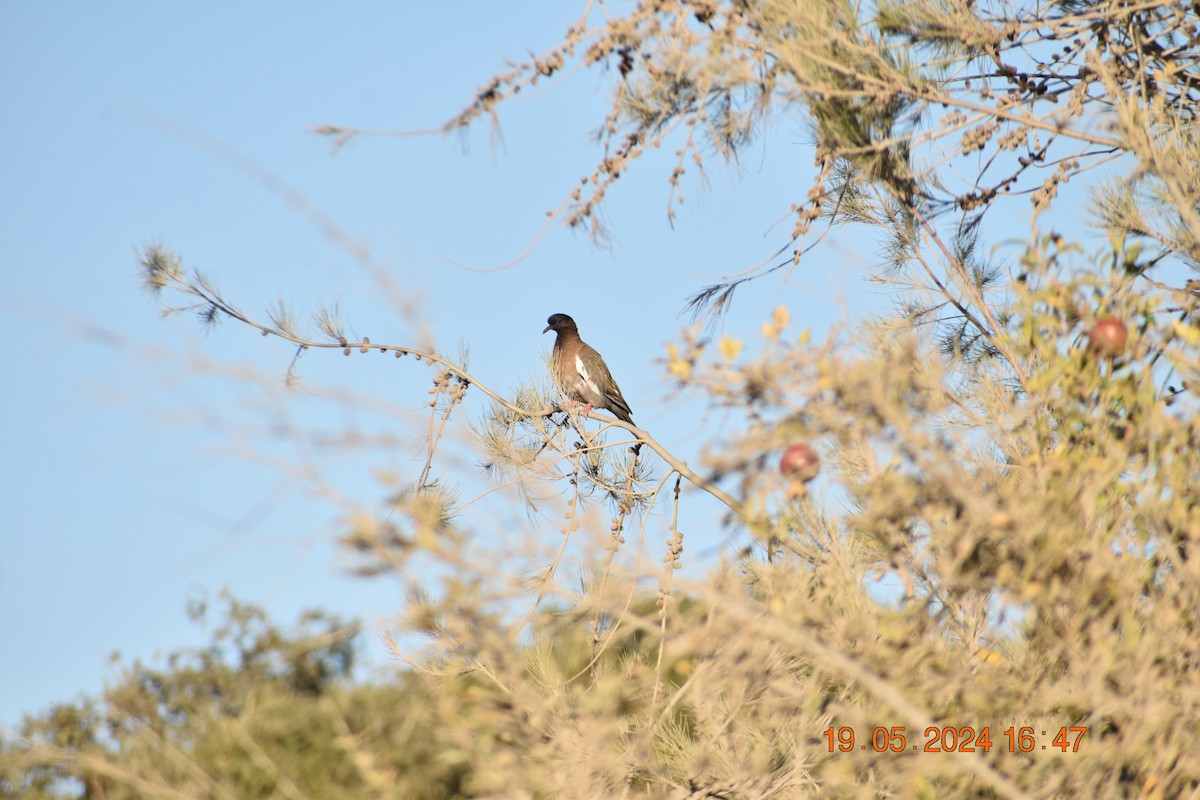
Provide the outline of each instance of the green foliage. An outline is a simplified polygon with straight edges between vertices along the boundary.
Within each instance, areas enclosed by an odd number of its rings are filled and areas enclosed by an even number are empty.
[[[713,465],[741,479],[744,527],[778,554],[767,563],[751,558],[716,569],[699,582],[675,578],[661,584],[659,605],[634,600],[637,577],[613,571],[571,596],[567,609],[535,621],[532,646],[514,651],[502,617],[485,617],[486,598],[447,588],[432,604],[442,616],[465,615],[472,624],[439,628],[437,670],[470,671],[501,715],[465,711],[451,723],[473,770],[467,796],[649,797],[1060,797],[1186,796],[1200,785],[1200,680],[1200,570],[1193,552],[1200,533],[1200,423],[1194,399],[1158,390],[1155,380],[1170,371],[1191,386],[1200,375],[1195,312],[1185,322],[1157,313],[1156,299],[1130,292],[1124,268],[1102,278],[1074,248],[1052,235],[1039,238],[1026,252],[998,342],[1020,367],[1021,383],[985,360],[969,366],[937,356],[917,335],[881,328],[853,342],[813,347],[774,316],[756,357],[742,358],[740,346],[709,356],[695,342],[676,345],[667,367],[688,387],[746,416],[743,435],[712,451]],[[824,441],[849,510],[827,507],[806,490],[792,493],[761,457],[795,441]],[[911,749],[947,727],[990,733],[991,752],[954,756]],[[1087,336],[1098,315],[1129,320],[1130,339],[1119,354],[1096,353]],[[870,738],[876,728],[904,730],[908,747],[876,753]],[[858,743],[850,753],[831,747],[829,729],[853,729]],[[903,596],[882,602],[871,577],[887,577]],[[1073,726],[1087,731],[1074,750],[1076,732],[1056,746],[1056,734]],[[1019,752],[1023,726],[1034,729],[1033,752]],[[580,631],[592,619],[592,652],[580,648]]]
[[[444,762],[435,725],[435,707],[423,699],[420,687],[403,676],[388,684],[356,685],[350,680],[360,628],[318,611],[304,614],[293,632],[284,632],[267,620],[261,610],[225,596],[222,622],[207,647],[172,653],[160,669],[137,663],[122,668],[119,679],[98,699],[60,705],[24,721],[19,739],[3,743],[0,797],[166,798],[379,797],[441,798],[454,796],[462,766]],[[207,616],[202,605],[191,612],[198,622]]]

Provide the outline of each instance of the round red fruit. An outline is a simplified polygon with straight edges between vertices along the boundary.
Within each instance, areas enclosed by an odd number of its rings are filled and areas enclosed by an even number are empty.
[[[799,443],[788,447],[781,458],[779,466],[780,472],[786,477],[794,481],[807,482],[816,477],[820,469],[820,458],[814,449],[807,444]]]
[[[1128,330],[1126,325],[1123,321],[1113,318],[1101,318],[1095,322],[1089,333],[1089,346],[1092,352],[1102,357],[1113,358],[1119,355],[1124,351],[1128,337]]]

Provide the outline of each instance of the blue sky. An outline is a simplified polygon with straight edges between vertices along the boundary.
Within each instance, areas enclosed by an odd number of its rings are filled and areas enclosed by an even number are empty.
[[[537,374],[551,339],[540,333],[550,312],[570,312],[616,374],[640,424],[687,459],[721,436],[722,416],[670,400],[660,359],[664,343],[678,335],[682,303],[709,278],[744,270],[780,245],[787,223],[769,230],[808,184],[812,159],[796,121],[782,121],[734,168],[711,159],[708,190],[691,185],[674,231],[665,221],[670,152],[649,158],[613,191],[604,217],[617,239],[608,251],[556,225],[527,257],[511,269],[484,274],[464,271],[450,260],[485,268],[508,262],[526,248],[545,217],[599,155],[588,136],[603,114],[606,75],[583,71],[499,109],[504,139],[492,141],[484,124],[464,136],[360,139],[336,153],[306,127],[327,122],[376,129],[429,128],[452,116],[505,61],[548,47],[571,21],[569,4],[306,3],[107,4],[7,2],[0,11],[0,99],[9,121],[0,130],[0,325],[6,390],[0,396],[5,429],[0,498],[6,513],[0,540],[0,635],[5,643],[0,724],[104,685],[111,651],[142,659],[205,639],[184,617],[186,599],[229,589],[286,622],[313,605],[376,623],[400,608],[398,584],[347,577],[334,543],[343,510],[312,492],[312,472],[364,504],[383,500],[378,474],[415,479],[428,373],[407,362],[310,353],[302,363],[303,391],[283,388],[291,349],[226,322],[207,334],[191,317],[160,318],[157,305],[139,286],[136,248],[162,241],[254,315],[284,296],[302,313],[336,299],[353,331],[379,342],[414,344],[414,331],[384,299],[370,276],[262,175],[275,176],[371,251],[419,310],[444,353],[468,344],[473,372],[499,390]],[[770,308],[781,302],[818,337],[844,315],[857,318],[888,301],[863,287],[871,255],[833,239],[785,282],[771,278],[747,288],[725,329],[751,339]],[[691,506],[698,550],[719,551],[718,508],[698,499]],[[381,646],[371,639],[366,656],[384,662]]]

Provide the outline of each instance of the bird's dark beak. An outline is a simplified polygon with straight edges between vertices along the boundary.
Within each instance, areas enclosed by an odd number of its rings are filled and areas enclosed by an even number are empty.
[[[548,325],[544,328],[543,333],[550,331],[552,328],[552,326]]]

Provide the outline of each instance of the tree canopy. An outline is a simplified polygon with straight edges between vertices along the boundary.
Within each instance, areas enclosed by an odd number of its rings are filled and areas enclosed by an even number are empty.
[[[319,646],[280,634],[240,605],[213,649],[175,659],[165,672],[136,667],[98,704],[63,706],[28,724],[24,741],[6,745],[5,792],[59,793],[66,779],[88,796],[619,797],[1190,797],[1200,790],[1200,491],[1200,417],[1194,392],[1200,372],[1200,161],[1196,125],[1200,8],[1182,3],[1064,2],[1037,5],[936,0],[858,5],[836,0],[644,0],[620,11],[590,2],[558,45],[484,84],[447,132],[500,113],[505,100],[578,64],[610,73],[611,108],[598,127],[599,164],[568,192],[559,216],[602,236],[597,212],[610,187],[653,147],[676,149],[668,195],[715,157],[733,160],[773,116],[789,115],[808,125],[817,157],[792,206],[792,232],[758,271],[703,287],[687,304],[701,317],[727,309],[741,283],[803,260],[831,225],[868,226],[884,244],[880,276],[906,288],[901,308],[817,345],[793,325],[785,305],[761,311],[762,331],[729,331],[714,344],[699,324],[668,346],[664,371],[677,388],[727,410],[737,420],[690,466],[645,430],[610,417],[561,408],[543,386],[482,385],[461,361],[413,344],[354,338],[331,310],[310,334],[282,306],[261,318],[242,310],[165,247],[148,248],[140,258],[148,286],[211,319],[228,318],[304,351],[387,352],[433,368],[426,461],[380,511],[351,519],[342,541],[364,573],[397,575],[410,595],[389,647],[408,667],[394,683],[348,684],[353,652],[342,624],[315,615]],[[452,488],[460,462],[438,463],[446,429],[467,430],[480,463],[521,512],[563,511],[562,541],[515,551],[499,520],[471,515]],[[698,579],[679,572],[689,555],[678,515],[685,481],[723,503],[722,530],[743,532],[754,545]],[[998,217],[1021,244],[1011,275],[987,259],[989,220]],[[587,568],[574,585],[558,571],[566,548],[588,549]],[[660,559],[652,569],[627,552],[634,536]],[[317,130],[342,142],[365,132],[327,124]],[[1087,197],[1061,188],[1085,180]]]

